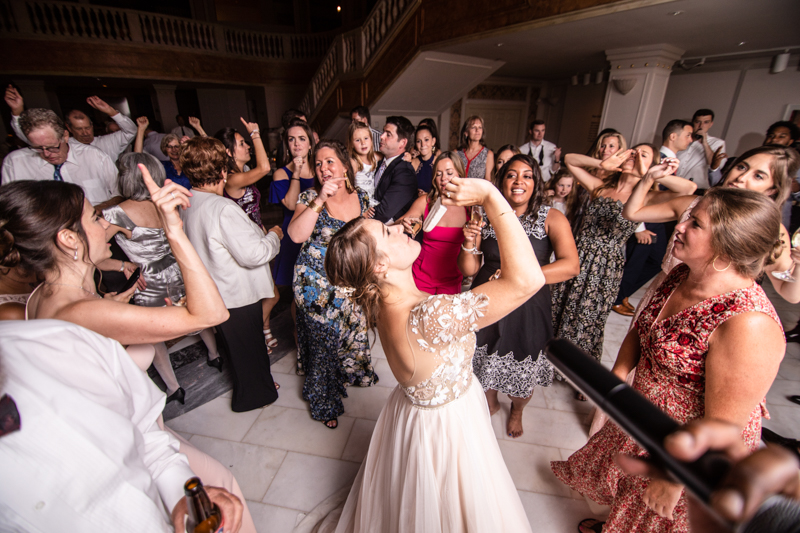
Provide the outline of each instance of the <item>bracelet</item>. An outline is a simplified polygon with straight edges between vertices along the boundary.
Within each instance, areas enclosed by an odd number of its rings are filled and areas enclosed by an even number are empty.
[[[295,178],[293,177],[289,179],[292,181],[301,181],[300,178]]]
[[[125,268],[125,262],[121,260],[121,265],[119,271],[120,272],[124,272]]]
[[[461,246],[461,250],[473,254],[477,251],[476,247],[474,246],[471,248],[465,248],[463,244]]]
[[[324,205],[317,204],[316,201],[312,200],[308,207],[312,210],[316,212],[318,214],[320,214],[324,207]]]
[[[513,208],[512,210],[507,211],[502,213],[498,215],[497,214],[497,219],[498,218],[506,214],[514,212]]]
[[[256,134],[260,133],[260,129],[256,129],[251,132],[250,133],[251,138],[254,134]]]

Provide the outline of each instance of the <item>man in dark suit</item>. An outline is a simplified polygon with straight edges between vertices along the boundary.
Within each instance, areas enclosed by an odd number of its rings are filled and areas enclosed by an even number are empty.
[[[385,223],[399,218],[406,212],[417,197],[417,181],[415,172],[411,164],[403,160],[402,156],[414,133],[414,128],[412,124],[407,118],[400,116],[389,116],[386,120],[380,142],[380,151],[384,157],[374,176],[375,186],[374,198],[380,203],[375,207],[373,218]]]

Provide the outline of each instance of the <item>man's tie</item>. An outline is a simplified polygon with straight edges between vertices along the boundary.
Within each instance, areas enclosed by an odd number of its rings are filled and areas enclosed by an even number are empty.
[[[540,167],[543,166],[544,161],[543,158],[544,145],[542,144],[540,147],[539,159],[539,163]]]
[[[374,184],[376,188],[386,168],[386,159],[384,159],[376,172],[374,176]]]
[[[63,181],[63,178],[60,170],[63,165],[63,163],[58,165],[54,165],[54,172],[53,179],[56,181]]]

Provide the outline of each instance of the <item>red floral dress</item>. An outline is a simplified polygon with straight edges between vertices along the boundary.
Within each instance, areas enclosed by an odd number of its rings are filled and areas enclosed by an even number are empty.
[[[674,290],[686,279],[690,268],[682,264],[673,269],[659,288],[650,303],[642,312],[636,324],[641,343],[641,353],[633,387],[681,424],[704,417],[705,365],[709,337],[718,326],[733,316],[748,312],[763,312],[780,324],[777,313],[761,287],[755,282],[751,288],[737,290],[710,298],[658,322],[657,317]],[[681,497],[673,513],[674,521],[662,518],[648,508],[642,498],[648,483],[647,477],[625,475],[612,460],[617,453],[645,457],[647,453],[610,421],[583,446],[566,461],[551,462],[552,470],[561,481],[600,504],[611,506],[611,512],[603,529],[603,533],[623,533],[638,532],[659,533],[688,532],[685,494]],[[769,418],[763,402],[755,407],[742,434],[745,443],[752,451],[757,448],[760,438],[762,416]]]

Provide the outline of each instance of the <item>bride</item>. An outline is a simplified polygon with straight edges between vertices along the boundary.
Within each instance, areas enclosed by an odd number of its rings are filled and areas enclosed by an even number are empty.
[[[544,285],[544,279],[526,235],[508,202],[489,181],[455,178],[446,186],[445,205],[482,205],[496,233],[501,255],[502,277],[463,294],[431,296],[416,289],[411,268],[420,251],[420,245],[403,233],[403,225],[390,226],[360,217],[346,224],[331,240],[324,265],[330,280],[364,308],[370,327],[377,327],[389,365],[398,383],[377,421],[368,452],[348,496],[345,489],[324,502],[299,524],[294,532],[460,532],[531,531],[530,525],[497,443],[482,389],[471,368],[475,344],[474,331],[498,321],[526,301]]]

